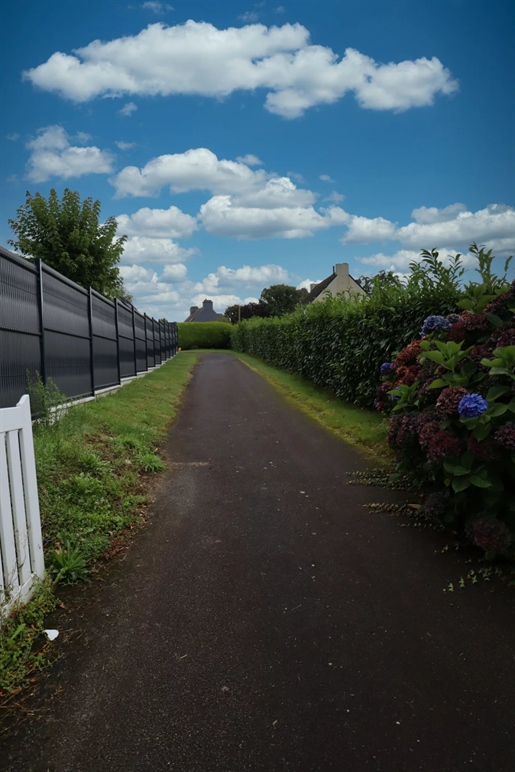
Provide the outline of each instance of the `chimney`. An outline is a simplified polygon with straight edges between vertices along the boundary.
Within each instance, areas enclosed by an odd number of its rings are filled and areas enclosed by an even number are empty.
[[[211,300],[206,299],[203,301],[203,305],[205,309],[213,309],[213,301]]]
[[[348,263],[341,263],[335,265],[334,271],[337,276],[341,276],[343,278],[348,282],[349,280],[349,267]]]
[[[191,307],[190,308],[190,316],[192,316],[198,309],[198,307],[197,306],[193,306]]]
[[[317,285],[316,283],[311,283],[310,286],[310,290],[308,291],[312,292]]]

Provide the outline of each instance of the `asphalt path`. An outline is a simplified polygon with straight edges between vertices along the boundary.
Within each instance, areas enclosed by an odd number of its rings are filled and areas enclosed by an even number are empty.
[[[63,772],[170,770],[177,772],[369,772],[489,770],[501,772],[515,769],[514,601],[509,594],[482,585],[445,595],[441,590],[460,570],[455,558],[441,552],[443,536],[400,526],[398,519],[369,511],[362,505],[385,497],[376,489],[348,485],[347,471],[368,467],[360,455],[285,402],[263,379],[230,354],[203,354],[165,448],[171,468],[158,483],[149,526],[140,534],[127,556],[87,589],[73,614],[61,616],[61,626],[79,629],[47,683],[49,710],[38,713],[4,749],[0,769]]]

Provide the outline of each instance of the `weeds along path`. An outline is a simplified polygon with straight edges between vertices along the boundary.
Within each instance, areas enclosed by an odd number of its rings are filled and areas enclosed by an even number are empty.
[[[377,490],[347,485],[347,472],[367,466],[356,452],[286,403],[263,379],[230,354],[203,354],[166,445],[170,470],[162,476],[150,522],[126,558],[90,589],[90,600],[70,622],[81,630],[49,681],[49,690],[60,690],[48,708],[5,747],[2,769],[71,771],[172,770],[179,772],[275,772],[410,771],[511,770],[515,749],[512,702],[515,689],[513,658],[513,597],[484,585],[446,595],[441,590],[463,567],[441,552],[446,537],[398,527],[389,516],[370,512],[362,506],[378,497]]]

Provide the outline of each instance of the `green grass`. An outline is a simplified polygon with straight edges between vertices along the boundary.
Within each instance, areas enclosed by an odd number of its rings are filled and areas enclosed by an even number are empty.
[[[261,360],[246,354],[231,351],[231,353],[264,378],[285,397],[287,401],[315,420],[325,428],[373,458],[378,464],[389,465],[393,457],[386,444],[388,425],[386,419],[379,413],[350,404],[320,388],[307,380],[266,364]]]
[[[34,440],[45,551],[50,558],[66,541],[79,551],[90,566],[109,551],[113,537],[141,521],[141,507],[148,501],[141,485],[142,475],[162,471],[165,467],[159,455],[159,445],[177,411],[179,400],[197,356],[185,358],[177,357],[143,378],[134,381],[118,391],[85,404],[72,407],[62,419],[51,426],[35,427]]]
[[[3,622],[0,634],[0,694],[2,711],[6,710],[8,703],[13,701],[25,685],[36,678],[38,673],[46,667],[52,657],[52,648],[43,633],[45,616],[55,608],[57,602],[51,581],[47,580],[36,589],[30,603],[20,606]]]
[[[143,482],[143,475],[163,471],[166,466],[159,454],[159,446],[177,412],[182,394],[198,357],[195,351],[187,357],[177,356],[157,370],[111,394],[81,405],[73,406],[56,424],[35,426],[34,438],[45,560],[49,576],[55,581],[71,582],[85,577],[120,547],[121,543],[145,521],[144,507],[150,501]],[[0,628],[0,696],[8,699],[19,691],[35,671],[43,668],[48,647],[41,635],[45,615],[55,604],[51,590],[51,582],[47,582],[27,605],[14,611]]]

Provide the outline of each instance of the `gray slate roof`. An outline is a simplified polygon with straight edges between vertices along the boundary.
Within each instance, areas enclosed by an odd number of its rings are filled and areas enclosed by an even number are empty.
[[[226,321],[226,317],[222,314],[217,313],[214,309],[212,300],[205,299],[201,308],[193,309],[195,308],[189,309],[192,311],[185,321],[188,322],[201,322],[222,321]]]

